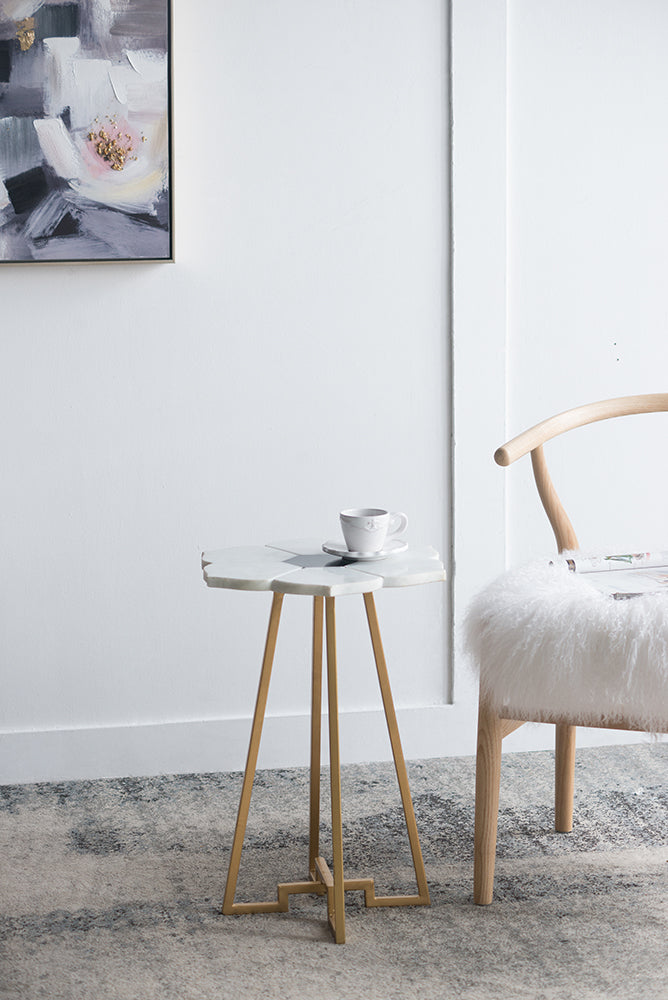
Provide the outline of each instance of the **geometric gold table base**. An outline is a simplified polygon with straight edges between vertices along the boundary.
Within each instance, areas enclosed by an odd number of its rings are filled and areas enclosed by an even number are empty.
[[[418,889],[416,895],[376,896],[373,878],[344,879],[343,857],[336,648],[335,598],[315,596],[313,620],[309,841],[309,880],[279,883],[276,901],[238,903],[234,900],[246,827],[280,619],[283,594],[274,593],[257,697],[222,910],[224,914],[287,912],[290,894],[314,893],[327,896],[328,921],[336,943],[345,943],[345,919],[344,892],[364,890],[366,907],[417,905],[429,905],[430,900],[406,769],[377,618],[373,593],[363,594],[383,704],[412,855]],[[323,601],[325,605],[327,660],[327,682],[330,764],[333,872],[319,853],[320,772],[323,640]]]

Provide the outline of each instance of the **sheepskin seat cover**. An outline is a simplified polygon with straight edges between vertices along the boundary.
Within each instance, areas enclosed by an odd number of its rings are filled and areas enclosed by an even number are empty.
[[[470,605],[464,627],[465,643],[480,673],[481,693],[497,711],[515,711],[521,718],[566,717],[574,723],[592,724],[592,720],[625,720],[647,731],[665,732],[668,727],[668,594],[651,594],[620,601],[599,591],[582,575],[571,572],[563,565],[551,565],[547,559],[504,573],[481,592]]]

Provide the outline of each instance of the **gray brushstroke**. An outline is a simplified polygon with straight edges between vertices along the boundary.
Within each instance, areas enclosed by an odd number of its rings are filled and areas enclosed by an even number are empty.
[[[122,59],[124,47],[124,40],[111,36],[111,28],[113,21],[113,13],[104,9],[98,0],[82,0],[80,7],[80,28],[79,35],[81,42],[82,50],[95,53],[96,57],[116,62]]]
[[[115,259],[114,255],[110,254],[109,248],[104,242],[91,238],[80,236],[56,238],[38,242],[31,246],[31,259],[38,261],[68,261],[101,260]]]
[[[2,254],[0,254],[0,260],[13,261],[29,261],[34,259],[32,246],[26,239],[24,234],[13,219],[8,225],[2,227],[2,239],[0,242],[0,247],[2,247]],[[0,227],[2,224],[2,216],[0,213]]]
[[[43,47],[36,43],[28,51],[18,53],[13,59],[9,86],[28,89],[43,90],[46,73],[45,65],[46,57]]]
[[[3,18],[1,8],[0,11],[0,40],[6,41],[9,40],[14,40],[16,37],[16,24],[14,20],[8,20]]]
[[[55,230],[66,215],[75,213],[70,202],[66,201],[60,192],[52,192],[31,214],[25,226],[26,237],[33,240],[49,237]]]
[[[168,28],[167,5],[167,0],[112,0],[111,5],[114,16],[114,22],[111,31],[112,35],[120,35],[137,40],[141,40],[147,45],[150,41],[151,47],[160,47],[166,50]]]
[[[158,197],[154,207],[156,219],[158,223],[162,228],[167,229],[170,227],[170,194],[166,191],[161,191]]]
[[[169,257],[169,234],[163,230],[122,213],[102,208],[98,208],[84,213],[80,216],[81,234],[105,243],[110,251],[107,255],[116,258],[141,258],[145,259],[164,258]]]
[[[13,88],[0,97],[0,118],[12,116],[21,117],[42,117],[42,109],[44,101],[44,89],[24,88]]]
[[[24,3],[19,0],[0,0],[0,20],[14,21],[19,17],[25,16]],[[32,6],[35,9],[42,5],[38,2],[34,2]]]
[[[32,117],[10,116],[4,120],[0,120],[0,175],[3,179],[12,177],[22,173],[42,163],[42,153],[34,126]],[[4,101],[0,100],[0,119],[4,119]]]
[[[60,0],[59,4],[44,6],[34,14],[36,37],[40,39],[54,37],[77,37],[79,26],[79,3]]]

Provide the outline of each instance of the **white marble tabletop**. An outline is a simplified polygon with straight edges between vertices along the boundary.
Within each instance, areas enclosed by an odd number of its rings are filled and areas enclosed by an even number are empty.
[[[273,543],[265,546],[242,547],[205,551],[202,555],[203,576],[208,586],[229,589],[331,597],[370,592],[387,587],[402,587],[446,580],[446,574],[438,552],[430,546],[408,547],[404,552],[371,562],[352,562],[324,553],[320,541],[300,540]]]

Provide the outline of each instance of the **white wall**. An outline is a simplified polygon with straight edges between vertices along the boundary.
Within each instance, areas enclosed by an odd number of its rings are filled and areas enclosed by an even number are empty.
[[[453,0],[454,234],[455,625],[476,589],[505,568],[554,551],[554,537],[538,501],[528,459],[504,471],[492,464],[493,451],[505,440],[548,415],[591,400],[641,392],[664,391],[668,356],[666,260],[668,139],[661,125],[668,96],[668,65],[665,60],[668,8],[651,0],[631,4],[602,0]],[[661,415],[587,427],[547,446],[548,462],[583,546],[626,549],[667,545],[664,496],[667,477],[661,467],[668,417]],[[553,744],[553,727],[525,726],[504,741],[504,750],[542,748]],[[457,717],[473,717],[475,696],[459,654],[455,666]],[[629,741],[646,737],[611,731],[578,730],[579,745]]]
[[[371,500],[409,511],[412,538],[450,550],[448,496],[455,489],[456,625],[473,591],[506,566],[553,547],[524,464],[500,471],[490,459],[501,440],[548,414],[589,399],[660,389],[666,358],[666,142],[661,124],[666,95],[666,10],[656,2],[453,0],[454,484],[449,483],[448,53],[446,4],[439,0],[281,0],[223,0],[193,19],[190,5],[176,3],[175,50],[177,264],[173,265],[1,268],[0,406],[1,494],[0,624],[4,641],[0,709],[0,781],[243,767],[269,596],[205,590],[198,568],[201,548],[298,535],[331,536],[339,507]],[[474,751],[475,690],[458,650],[455,673],[449,670],[448,590],[435,586],[379,595],[379,610],[407,756]],[[630,510],[631,478],[661,447],[661,429],[640,447],[634,429],[645,417],[616,425],[624,450],[604,453],[605,424],[578,432],[571,486],[558,442],[551,450],[555,478],[585,543],[613,540],[636,546],[631,525],[616,527],[616,515]],[[306,762],[308,736],[308,601],[287,603],[260,760],[265,766]],[[342,733],[345,760],[388,756],[359,601],[340,601]],[[642,536],[664,541],[662,491],[643,488]],[[547,746],[553,737],[546,727],[524,727],[504,742],[507,749]],[[604,506],[581,482],[609,476]],[[582,743],[630,737],[582,732]]]
[[[668,100],[668,5],[649,0],[628,3],[606,0],[562,0],[558,3],[512,0],[508,5],[509,72],[508,317],[508,430],[511,435],[551,414],[593,400],[635,393],[665,391],[668,368],[668,240],[668,135],[662,125]],[[661,465],[668,428],[668,415],[633,418],[583,429],[545,448],[555,483],[571,516],[582,547],[653,547],[666,545],[665,488],[668,478]],[[515,563],[552,548],[551,531],[535,498],[528,461],[509,470],[509,561]]]
[[[243,767],[270,596],[205,590],[199,567],[200,549],[299,536],[332,537],[340,507],[375,502],[410,513],[410,539],[448,549],[448,81],[446,9],[441,0],[365,0],[361,3],[302,0],[213,0],[197,6],[175,3],[176,265],[1,268],[0,406],[1,492],[0,625],[3,642],[0,781]],[[433,586],[379,595],[379,611],[407,755],[437,753],[446,748],[449,631],[447,587]],[[263,764],[305,763],[307,752],[309,601],[288,599],[270,701]],[[344,758],[388,755],[360,601],[339,602]]]

